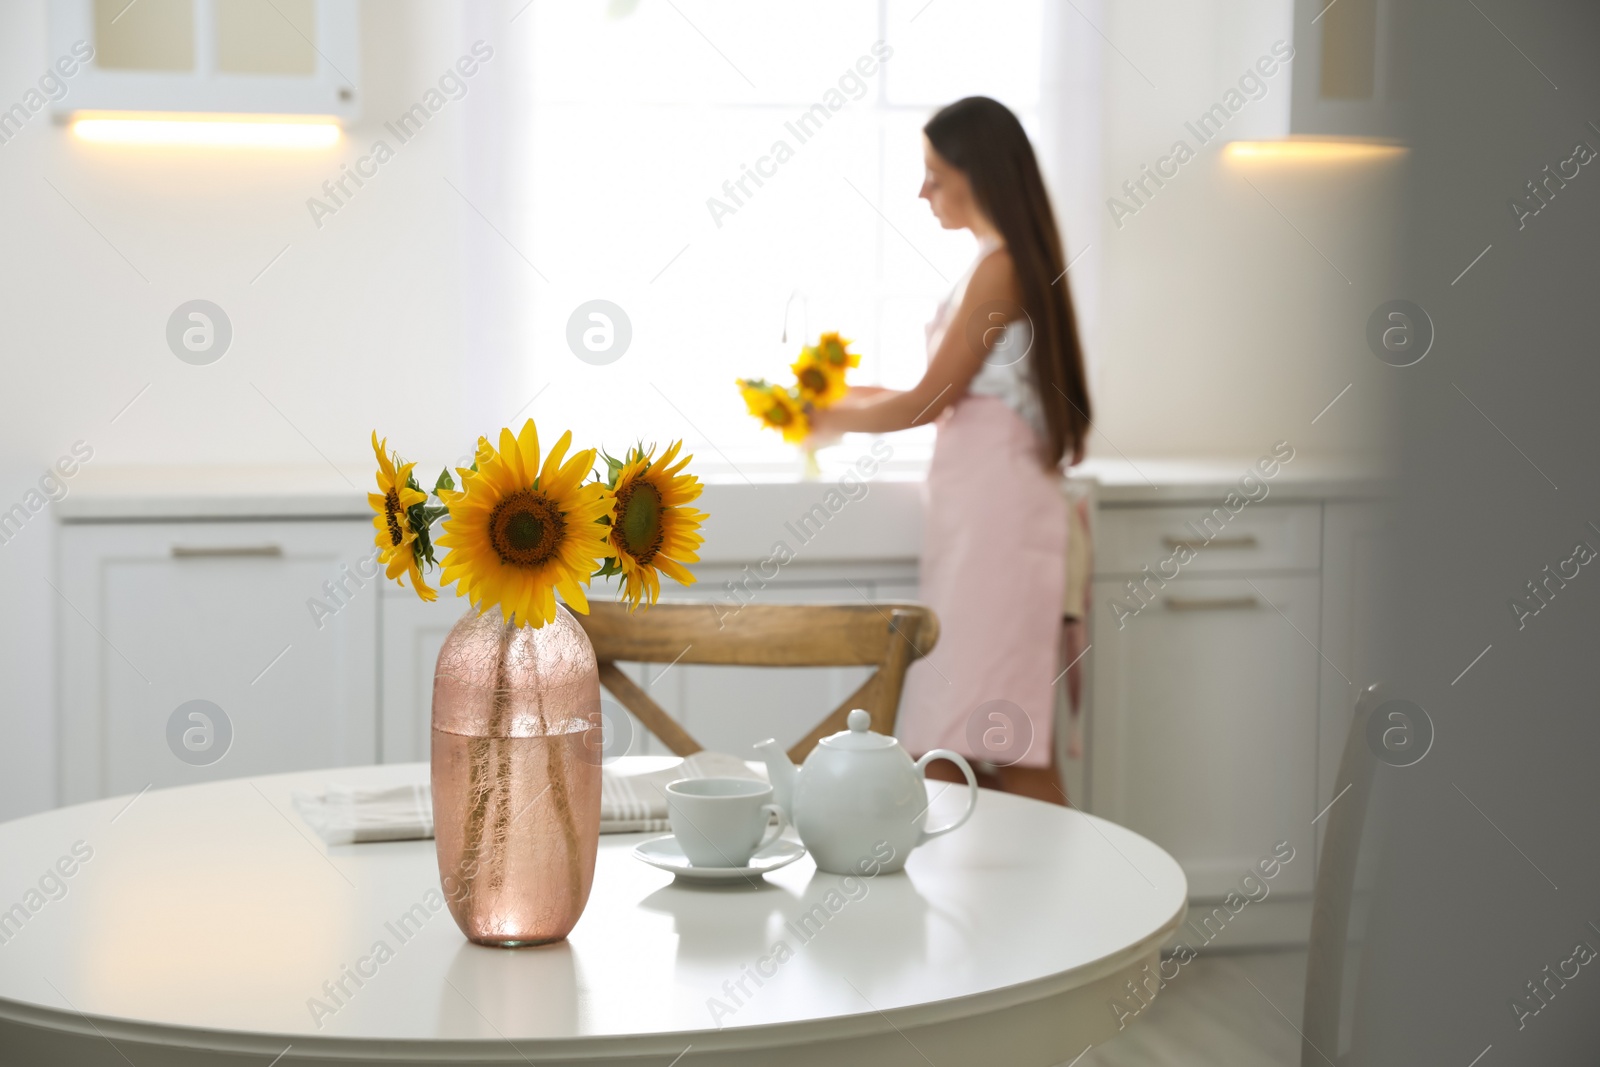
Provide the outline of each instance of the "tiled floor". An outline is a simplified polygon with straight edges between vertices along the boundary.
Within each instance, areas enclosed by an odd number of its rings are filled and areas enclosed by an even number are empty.
[[[1184,966],[1148,1008],[1119,1035],[1082,1056],[1072,1067],[1291,1067],[1300,1063],[1300,1038],[1295,1028],[1300,1024],[1305,984],[1305,950],[1269,951],[1203,954]]]

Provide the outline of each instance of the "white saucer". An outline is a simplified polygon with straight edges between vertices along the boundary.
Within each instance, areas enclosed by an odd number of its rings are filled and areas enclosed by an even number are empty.
[[[714,883],[747,882],[766,873],[784,867],[805,855],[805,849],[800,844],[781,837],[752,856],[748,866],[732,868],[696,867],[690,864],[673,835],[669,834],[640,843],[633,849],[634,857],[651,866],[673,873],[679,880]]]

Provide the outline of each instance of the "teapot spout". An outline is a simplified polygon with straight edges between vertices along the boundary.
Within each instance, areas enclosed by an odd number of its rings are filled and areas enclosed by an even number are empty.
[[[776,739],[770,738],[753,746],[766,764],[769,781],[774,791],[774,800],[792,821],[795,817],[792,807],[794,788],[799,769],[794,765]]]

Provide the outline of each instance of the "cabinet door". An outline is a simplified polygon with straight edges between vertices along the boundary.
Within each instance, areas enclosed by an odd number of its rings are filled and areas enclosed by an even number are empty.
[[[423,602],[408,588],[386,587],[382,596],[380,698],[382,713],[380,762],[428,761],[431,751],[430,732],[433,677],[440,649],[448,634],[468,606],[466,601],[452,596],[453,587],[444,589],[435,602]]]
[[[62,527],[59,554],[62,800],[70,803],[123,792],[227,777],[373,762],[376,749],[377,579],[359,578],[360,562],[371,554],[371,525],[355,520],[330,521],[81,524]],[[199,699],[221,710],[201,720],[180,714],[179,736],[187,733],[199,747],[182,758],[169,738],[170,723],[179,706]]]
[[[1337,5],[1326,0],[1294,0],[1294,49],[1290,93],[1290,130],[1295,135],[1350,137],[1395,137],[1404,134],[1405,69],[1396,56],[1399,0],[1365,0]]]
[[[1110,604],[1127,599],[1122,579],[1103,578],[1093,583],[1089,790],[1091,810],[1150,838],[1180,860],[1195,898],[1219,897],[1279,841],[1287,840],[1304,854],[1310,849],[1316,758],[1317,653],[1319,580],[1314,575],[1190,578],[1173,580],[1120,629]],[[1313,881],[1310,861],[1285,867],[1274,890],[1309,891]]]

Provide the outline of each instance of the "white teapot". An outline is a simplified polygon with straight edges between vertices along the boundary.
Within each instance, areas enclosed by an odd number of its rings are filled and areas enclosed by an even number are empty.
[[[836,874],[876,874],[901,870],[914,847],[964,825],[977,805],[978,789],[975,775],[965,759],[953,751],[937,748],[914,762],[895,738],[870,731],[870,713],[859,708],[848,713],[848,729],[822,738],[798,769],[773,738],[754,746],[766,762],[776,802],[788,814],[819,870]],[[929,804],[924,783],[926,764],[943,757],[961,768],[969,789],[967,808],[957,820],[932,830],[923,829]]]

